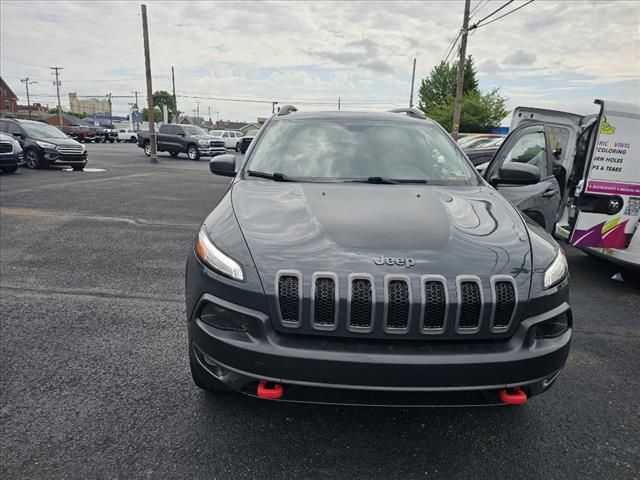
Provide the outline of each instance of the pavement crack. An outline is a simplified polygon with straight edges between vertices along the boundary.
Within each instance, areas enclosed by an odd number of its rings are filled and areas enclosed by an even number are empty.
[[[93,290],[70,289],[60,288],[37,288],[24,286],[13,284],[0,284],[0,290],[6,290],[21,293],[32,293],[62,295],[107,298],[112,298],[132,300],[147,300],[156,302],[175,303],[184,304],[184,298],[180,296],[160,296],[141,293],[137,294],[126,293],[117,291]]]

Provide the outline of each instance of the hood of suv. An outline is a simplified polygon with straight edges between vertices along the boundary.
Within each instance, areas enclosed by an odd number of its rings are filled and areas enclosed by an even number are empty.
[[[311,183],[280,183],[269,181],[248,180],[235,183],[232,192],[233,207],[267,294],[272,294],[277,273],[284,270],[295,270],[310,279],[313,272],[331,272],[346,279],[350,273],[364,273],[383,279],[385,275],[398,274],[410,276],[430,274],[443,276],[453,283],[459,275],[475,275],[488,287],[490,276],[509,275],[515,279],[523,299],[528,297],[531,263],[530,244],[525,224],[515,209],[491,187],[442,187],[438,186]]]
[[[82,144],[70,138],[51,138],[39,137],[37,138],[33,138],[33,140],[37,140],[45,142],[51,143],[57,146],[82,146]]]

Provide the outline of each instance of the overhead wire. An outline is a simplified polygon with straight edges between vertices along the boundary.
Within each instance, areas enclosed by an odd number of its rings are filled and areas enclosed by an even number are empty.
[[[481,24],[477,24],[474,26],[474,30],[475,29],[488,25],[505,17],[513,13],[529,4],[533,2],[535,0],[529,0],[529,1],[506,13],[488,22]]]

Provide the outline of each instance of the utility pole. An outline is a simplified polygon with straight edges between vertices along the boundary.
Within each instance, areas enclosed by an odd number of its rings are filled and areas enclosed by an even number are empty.
[[[178,115],[177,105],[175,89],[174,67],[172,65],[171,70],[173,95],[174,107],[174,123],[177,123],[177,119]]]
[[[35,81],[30,81],[29,76],[24,79],[19,80],[24,84],[25,82],[28,107],[28,117],[31,121],[32,116],[31,113],[30,101],[29,90],[29,85],[31,84],[35,84],[39,83]]]
[[[211,108],[212,107],[208,106],[208,120],[209,118],[208,123],[210,128],[212,123],[211,114]]]
[[[110,129],[112,126],[112,101],[111,96],[112,98],[112,94],[111,92],[107,94],[108,103],[109,107],[109,119]]]
[[[197,101],[196,104],[196,115],[195,124],[198,125],[199,121],[199,101]]]
[[[276,113],[275,112],[275,106],[279,104],[278,103],[277,101],[272,101],[272,114]]]
[[[61,84],[59,80],[59,70],[60,70],[64,69],[62,67],[54,66],[55,67],[50,67],[51,70],[54,70],[56,79],[55,82],[56,87],[57,91],[58,109],[58,115],[59,125],[61,128],[63,123],[62,120],[62,113],[60,97],[60,88],[59,88]]]
[[[148,28],[146,4],[142,4],[141,6],[145,62],[145,67],[147,94],[148,114],[148,118],[150,138],[150,163],[158,163],[157,157],[157,153],[154,111],[151,69]]]
[[[416,63],[416,58],[414,58],[413,61],[413,70],[411,82],[411,88],[410,97],[409,108],[413,108],[413,103],[414,83],[415,79]]]
[[[458,138],[461,112],[462,99],[463,93],[464,71],[466,52],[469,20],[470,0],[465,0],[464,18],[463,21],[459,60],[457,76],[457,81],[455,102],[452,133],[453,139],[457,141]]]
[[[341,108],[341,98],[339,95],[338,102],[338,109],[340,112]]]
[[[132,107],[132,111],[131,115],[136,114],[135,117],[135,128],[134,126],[135,131],[139,131],[139,124],[138,117],[140,113],[139,114],[138,97],[138,93],[142,93],[143,92],[135,91],[130,92],[133,93],[135,97],[135,102]]]

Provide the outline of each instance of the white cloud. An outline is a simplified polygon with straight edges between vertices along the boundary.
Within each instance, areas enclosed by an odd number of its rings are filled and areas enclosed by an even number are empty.
[[[148,2],[154,89],[171,90],[170,71],[174,65],[179,107],[190,113],[197,100],[179,95],[305,102],[308,108],[330,108],[340,95],[344,106],[357,103],[359,108],[374,109],[407,104],[413,56],[418,58],[417,76],[425,76],[441,59],[460,26],[463,2],[218,2]],[[469,40],[469,53],[475,57],[481,77],[481,89],[499,85],[511,103],[563,102],[568,92],[559,90],[558,83],[574,92],[591,88],[603,88],[623,80],[632,80],[640,90],[640,4],[635,2],[575,2],[547,1],[534,3],[474,33]],[[145,91],[140,6],[127,2],[6,2],[2,3],[0,44],[2,75],[20,96],[23,88],[18,79],[28,76],[41,82],[31,88],[37,99],[53,104],[55,91],[48,69],[26,65],[62,65],[63,97],[71,90],[83,95],[130,95],[131,90]],[[271,103],[248,103],[200,99],[201,113],[210,105],[224,119],[252,120],[271,112]],[[124,113],[130,99],[114,99],[114,111]],[[624,90],[627,101],[637,99],[632,88]],[[490,2],[480,17],[495,6]],[[491,86],[482,83],[491,75]],[[513,81],[526,83],[512,88]]]

